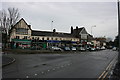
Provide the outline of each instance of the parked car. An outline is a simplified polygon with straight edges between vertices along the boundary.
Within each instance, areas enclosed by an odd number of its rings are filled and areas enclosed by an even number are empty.
[[[72,47],[71,49],[72,51],[76,51],[77,50],[76,47]]]
[[[100,47],[96,47],[96,50],[100,50]]]
[[[81,48],[78,50],[82,51],[86,51],[87,50],[83,47],[79,47]]]
[[[91,48],[91,51],[95,51],[97,49],[95,48]]]
[[[107,49],[103,46],[99,49],[103,50]]]
[[[115,47],[113,47],[112,50],[115,51],[118,49]]]
[[[61,48],[54,46],[48,48],[51,50],[54,51],[63,51]]]
[[[65,51],[70,51],[70,47],[63,47],[61,48]]]

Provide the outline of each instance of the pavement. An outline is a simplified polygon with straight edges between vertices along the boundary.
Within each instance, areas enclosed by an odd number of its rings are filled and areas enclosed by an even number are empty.
[[[117,62],[112,72],[112,74],[110,80],[120,80],[120,63]]]
[[[3,54],[5,55],[2,55],[2,67],[4,67],[13,63],[14,61],[15,63],[15,59],[11,57],[8,57],[7,54]]]

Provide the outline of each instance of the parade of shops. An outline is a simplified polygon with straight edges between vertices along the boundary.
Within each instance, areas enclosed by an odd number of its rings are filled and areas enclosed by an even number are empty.
[[[21,19],[14,25],[10,31],[10,38],[11,48],[14,49],[18,48],[19,49],[38,49],[38,50],[42,49],[46,49],[51,46],[64,47],[68,46],[69,47],[75,46],[76,47],[80,46],[87,47],[90,45],[94,45],[93,44],[91,41],[93,40],[93,36],[87,33],[86,29],[84,27],[78,28],[77,25],[75,29],[74,30],[71,25],[71,31],[70,33],[57,32],[55,28],[53,31],[45,31],[33,30],[31,29],[31,25],[28,25],[24,19],[23,18]]]

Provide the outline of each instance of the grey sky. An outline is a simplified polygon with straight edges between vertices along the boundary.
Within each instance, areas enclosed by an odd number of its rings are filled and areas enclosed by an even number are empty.
[[[51,29],[51,21],[55,21],[53,23],[53,28],[54,28],[59,32],[65,32],[69,33],[70,31],[70,27],[72,26],[75,28],[77,26],[79,27],[84,26],[88,32],[89,33],[91,33],[91,26],[96,25],[96,27],[92,28],[93,35],[96,37],[104,36],[114,38],[117,34],[118,30],[117,21],[117,3],[115,2],[3,2],[2,4],[2,8],[5,9],[6,9],[9,7],[14,7],[19,9],[22,18],[23,17],[27,22],[27,23],[32,25],[32,29],[36,29],[50,31]]]

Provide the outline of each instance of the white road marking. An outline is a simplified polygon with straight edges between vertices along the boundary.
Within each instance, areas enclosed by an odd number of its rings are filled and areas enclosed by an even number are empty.
[[[49,69],[48,72],[50,71]]]
[[[27,75],[26,78],[29,78]]]
[[[54,67],[53,70],[55,70]]]
[[[65,66],[60,66],[63,67]]]
[[[35,76],[37,75],[36,73]]]
[[[40,72],[43,74],[45,72]]]

